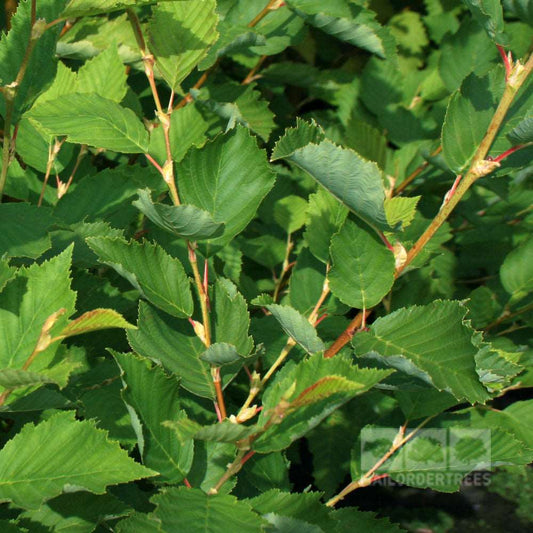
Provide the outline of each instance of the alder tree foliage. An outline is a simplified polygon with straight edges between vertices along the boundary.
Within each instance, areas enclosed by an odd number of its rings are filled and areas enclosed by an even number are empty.
[[[533,93],[531,89],[533,1],[527,0],[426,0],[419,2],[344,0],[22,0],[5,3],[0,50],[0,110],[3,134],[0,182],[0,525],[2,531],[228,532],[397,532],[402,526],[349,504],[353,494],[380,480],[444,492],[458,491],[464,475],[504,465],[524,474],[533,458],[533,402],[522,389],[533,387],[533,262],[532,213]]]

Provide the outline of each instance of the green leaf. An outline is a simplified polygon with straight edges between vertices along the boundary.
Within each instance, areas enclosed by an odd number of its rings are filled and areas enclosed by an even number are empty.
[[[271,159],[273,161],[289,157],[300,148],[303,148],[309,144],[318,144],[325,140],[325,132],[313,119],[309,122],[297,117],[296,122],[296,126],[291,128],[287,128],[283,136],[276,142]]]
[[[268,429],[255,442],[253,448],[260,453],[282,450],[319,424],[323,419],[350,399],[368,390],[390,374],[391,370],[363,369],[353,366],[341,357],[327,359],[318,354],[298,364],[286,364],[277,376],[275,381],[264,393],[262,410],[258,420],[258,425],[263,426],[283,407],[284,415],[280,421]]]
[[[530,110],[528,117],[527,116],[516,126],[506,135],[514,145],[524,144],[533,142],[533,117]]]
[[[253,339],[249,335],[250,319],[246,301],[231,281],[223,278],[218,278],[215,287],[214,318],[215,317],[213,330],[214,338],[217,343],[226,343],[232,345],[240,356],[245,357],[249,355],[253,347]]]
[[[443,155],[448,165],[455,173],[460,174],[467,168],[487,130],[488,126],[496,108],[497,97],[492,88],[489,76],[480,78],[472,74],[466,78],[458,91],[452,95],[447,109],[442,131],[442,137]]]
[[[390,225],[394,226],[399,223],[401,223],[403,229],[407,227],[413,220],[416,213],[416,208],[421,196],[414,197],[396,197],[390,198],[385,201],[385,208],[387,219]]]
[[[167,531],[186,531],[190,533],[212,533],[227,530],[228,524],[240,533],[259,533],[263,531],[263,520],[255,513],[251,509],[250,505],[230,495],[217,495],[209,496],[199,489],[189,489],[185,487],[173,487],[165,490],[153,497],[152,501],[157,507],[152,516],[160,521],[162,530]]]
[[[200,354],[205,351],[205,347],[197,336],[193,334],[192,328],[181,320],[176,319],[156,309],[141,301],[139,305],[139,312],[138,329],[126,332],[132,349],[141,355],[161,364],[180,379],[180,385],[194,394],[211,399],[215,397],[214,387],[212,381],[209,364],[199,359]]]
[[[102,97],[118,103],[122,101],[126,94],[127,90],[127,78],[124,66],[119,56],[116,45],[112,45],[92,59],[86,62],[77,72],[77,93],[95,93]]]
[[[0,386],[6,389],[13,389],[35,385],[39,385],[49,383],[55,383],[54,379],[49,376],[23,370],[10,368],[6,368],[1,370],[0,371]]]
[[[299,196],[293,195],[289,195],[278,200],[274,206],[274,211],[273,216],[278,225],[284,229],[289,234],[293,233],[299,229],[304,225],[305,221],[306,212],[308,204],[304,199]]]
[[[186,205],[172,206],[159,203],[153,203],[151,196],[150,189],[138,190],[139,199],[132,203],[136,207],[156,225],[167,231],[185,239],[196,241],[206,240],[211,238],[215,238],[223,233],[224,229],[224,224],[216,223],[208,212],[191,205]]]
[[[85,492],[77,492],[59,496],[46,503],[37,510],[26,511],[21,514],[22,517],[56,531],[64,530],[79,533],[90,533],[94,530],[95,524],[102,524],[130,514],[132,510],[123,502],[111,495],[96,495]]]
[[[337,533],[353,533],[353,524],[357,524],[357,528],[362,532],[369,533],[403,533],[405,530],[398,525],[390,522],[388,518],[377,517],[376,513],[372,512],[365,512],[353,507],[346,507],[332,511],[331,517],[339,523],[336,530]]]
[[[72,321],[59,332],[58,336],[65,338],[90,332],[111,328],[135,329],[135,326],[126,321],[122,315],[111,309],[95,309],[85,313],[79,317]]]
[[[154,475],[152,471],[134,462],[116,442],[110,442],[105,431],[96,429],[92,421],[76,421],[73,412],[62,412],[35,426],[29,423],[14,437],[5,446],[0,452],[0,501],[11,501],[15,506],[30,509],[37,509],[41,503],[66,491],[85,490],[102,495],[108,485],[127,482]],[[37,449],[42,451],[38,454],[34,453]]]
[[[190,317],[193,312],[193,303],[189,280],[179,260],[170,256],[159,245],[146,242],[138,243],[134,241],[130,242],[121,239],[99,238],[91,238],[87,241],[89,246],[98,256],[101,262],[110,266],[129,281],[146,299],[169,314],[178,317]]]
[[[150,45],[152,51],[156,57],[156,67],[173,90],[177,90],[179,85],[205,56],[209,48],[218,38],[216,27],[218,20],[215,10],[216,5],[215,0],[183,0],[178,2],[171,2],[159,3],[153,11],[153,15],[149,25]]]
[[[265,492],[256,497],[247,500],[254,510],[262,515],[270,515],[275,514],[279,516],[287,517],[313,524],[322,527],[321,531],[328,531],[333,525],[331,521],[327,507],[323,505],[321,501],[322,493],[318,492],[311,492],[297,493],[283,492],[278,489],[273,489]]]
[[[0,368],[12,367],[17,368],[22,367],[32,353],[41,334],[41,329],[49,317],[61,309],[65,310],[64,316],[58,318],[54,327],[51,331],[52,336],[65,325],[67,318],[74,312],[75,294],[70,287],[70,270],[72,251],[71,247],[59,255],[41,264],[34,263],[30,267],[19,270],[15,279],[8,284],[0,294],[0,322],[1,326],[0,345]],[[36,358],[31,367],[31,372],[40,372],[48,366],[53,355],[57,349],[58,344],[53,344]]]
[[[357,355],[363,355],[374,350],[382,355],[385,363],[389,356],[399,355],[414,364],[417,368],[430,377],[433,384],[437,389],[450,392],[459,400],[465,399],[472,403],[478,402],[483,403],[488,399],[488,394],[480,382],[475,369],[475,356],[477,349],[472,343],[473,330],[464,322],[465,308],[459,301],[437,301],[425,306],[417,306],[401,309],[375,321],[368,332],[360,332],[351,340]]]
[[[24,77],[17,89],[13,117],[14,123],[18,122],[20,116],[33,102],[54,78],[57,64],[55,56],[56,43],[60,32],[60,25],[56,25],[45,31],[41,37],[35,42],[32,53],[29,59]],[[11,21],[11,28],[7,34],[3,33],[0,40],[0,85],[4,86],[13,83],[16,79],[23,61],[31,33],[31,4],[29,0],[18,2],[18,7]],[[36,7],[36,20],[43,19],[48,23],[57,19],[65,4],[65,0],[41,0]],[[2,96],[0,100],[0,114],[5,117],[5,100]]]
[[[227,84],[220,87],[215,87],[209,90],[209,98],[202,97],[208,90],[201,91],[192,90],[191,94],[199,104],[203,105],[218,116],[224,121],[226,133],[238,124],[250,129],[266,142],[275,126],[272,113],[269,108],[267,101],[261,98],[261,92],[254,90],[254,84],[244,86]]]
[[[253,434],[256,429],[254,426],[250,427],[232,422],[226,419],[221,422],[209,426],[205,426],[199,429],[194,435],[194,439],[210,441],[233,443],[248,437]]]
[[[225,245],[241,232],[255,215],[261,201],[274,184],[274,176],[267,162],[264,151],[259,149],[255,140],[245,128],[237,127],[235,133],[218,137],[202,149],[192,149],[177,167],[177,172],[180,177],[180,194],[183,202],[194,205],[209,212],[217,223],[225,223],[224,235],[210,241],[214,245]]]
[[[390,290],[394,282],[395,262],[394,256],[378,238],[350,221],[346,221],[340,231],[332,238],[330,251],[333,264],[328,276],[332,293],[343,302],[352,307],[362,309],[368,309],[378,304]]]
[[[208,125],[194,104],[189,105],[173,111],[171,117],[169,138],[172,156],[175,163],[180,162],[188,151],[192,146],[200,147],[207,141],[206,134]],[[150,134],[150,140],[149,153],[159,161],[164,162],[167,156],[163,127],[154,127]]]
[[[48,230],[54,221],[51,212],[48,208],[35,206],[23,203],[5,203],[0,205],[0,225],[3,229],[0,233],[0,255],[8,257],[22,257],[37,258],[51,246]]]
[[[161,474],[161,481],[176,483],[182,481],[191,467],[193,456],[193,441],[180,442],[175,432],[167,426],[163,425],[164,421],[179,421],[187,416],[180,410],[178,381],[174,378],[168,377],[160,367],[152,367],[148,359],[141,359],[131,354],[112,353],[121,370],[121,375],[124,387],[122,397],[128,408],[137,437],[140,452],[145,465]]]
[[[124,9],[146,5],[155,4],[157,0],[70,0],[62,14],[62,18],[74,18],[111,12]],[[159,0],[160,2],[171,1],[177,1],[175,0]]]
[[[512,295],[513,301],[517,301],[530,294],[533,289],[533,238],[529,238],[527,241],[519,246],[507,255],[500,269],[500,279],[506,291]]]
[[[242,359],[234,345],[228,344],[228,343],[217,342],[210,345],[204,353],[200,355],[200,359],[216,366],[221,366],[234,363]]]
[[[291,307],[277,304],[266,305],[266,307],[272,314],[280,324],[282,328],[289,337],[291,337],[309,353],[315,353],[325,350],[325,346],[321,339],[319,338],[315,328],[310,324],[308,320],[295,309]]]
[[[126,153],[143,153],[148,151],[149,138],[145,127],[132,110],[123,107],[111,100],[90,92],[90,94],[67,94],[57,99],[44,102],[31,109],[25,116],[38,128],[51,135],[60,136],[67,136],[69,142],[84,144],[95,147]]]
[[[339,200],[367,223],[380,230],[392,230],[387,221],[384,208],[385,194],[382,181],[381,172],[376,164],[363,159],[355,152],[349,149],[342,148],[326,140],[316,144],[308,144],[283,157],[307,172]],[[291,133],[291,137],[296,135]]]
[[[503,8],[500,0],[463,0],[472,13],[474,17],[482,26],[490,37],[496,44],[503,45],[508,44],[508,39],[504,32]]]
[[[8,261],[4,260],[0,260],[0,293],[7,283],[15,276],[16,272],[16,268],[9,266]]]
[[[306,230],[304,235],[311,251],[316,258],[325,263],[329,263],[330,257],[329,253],[331,240],[333,234],[337,233],[343,224],[349,211],[334,197],[325,189],[320,187],[317,193],[310,195],[306,219]]]
[[[395,52],[395,43],[387,28],[380,25],[375,19],[376,14],[372,11],[361,6],[346,2],[342,0],[330,0],[326,6],[318,0],[288,0],[287,4],[308,22],[321,30],[353,45],[362,48],[383,58],[393,56]]]

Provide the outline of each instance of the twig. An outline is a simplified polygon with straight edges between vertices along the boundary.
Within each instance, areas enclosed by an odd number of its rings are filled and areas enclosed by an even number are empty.
[[[401,426],[389,450],[359,479],[350,483],[340,492],[326,503],[326,506],[333,507],[348,494],[358,489],[369,485],[376,480],[389,474],[385,474],[382,476],[374,476],[375,472],[398,450],[418,433],[434,416],[432,416],[427,418],[409,434],[405,435],[407,423]]]
[[[399,195],[429,166],[429,161],[426,160],[422,163],[404,180],[400,183],[398,187],[393,190],[393,195]],[[430,157],[433,157],[439,154],[442,150],[442,146],[440,146],[430,154]]]

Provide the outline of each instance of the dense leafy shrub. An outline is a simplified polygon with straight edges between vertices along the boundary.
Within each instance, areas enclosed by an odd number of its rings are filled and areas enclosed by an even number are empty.
[[[426,0],[422,2],[343,0],[25,0],[5,3],[5,33],[0,40],[1,113],[3,120],[0,222],[0,404],[3,432],[0,453],[1,531],[268,531],[287,532],[398,531],[400,526],[346,504],[345,496],[377,482],[454,492],[468,473],[508,464],[493,490],[503,492],[508,479],[532,479],[525,466],[533,460],[533,402],[524,390],[533,385],[531,338],[533,267],[531,159],[533,135],[531,30],[533,3],[527,0]]]

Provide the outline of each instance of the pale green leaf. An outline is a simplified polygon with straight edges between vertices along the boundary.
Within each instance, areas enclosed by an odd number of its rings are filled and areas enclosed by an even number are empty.
[[[254,449],[261,453],[282,450],[316,426],[327,416],[354,396],[364,393],[390,374],[391,370],[364,369],[353,366],[345,359],[340,357],[325,359],[321,354],[317,354],[298,364],[286,364],[278,374],[275,381],[265,392],[263,399],[263,408],[258,420],[258,425],[264,425],[281,406],[285,405],[285,414],[280,422],[271,427],[254,442]],[[317,393],[312,392],[317,388]]]
[[[155,9],[149,26],[150,42],[150,47],[156,58],[156,67],[173,90],[179,89],[179,85],[205,56],[209,48],[218,38],[216,27],[218,20],[215,10],[216,5],[215,0],[183,0],[178,2],[169,2],[159,3]]]
[[[72,321],[59,332],[58,336],[64,338],[104,329],[113,328],[135,329],[135,327],[124,319],[124,317],[112,309],[95,309],[85,313],[79,317]]]
[[[368,309],[378,304],[390,290],[394,282],[395,260],[392,253],[375,235],[348,220],[336,235],[332,238],[330,251],[332,260],[332,267],[328,275],[332,293],[343,302],[352,307],[362,309]]]
[[[140,452],[145,465],[161,474],[161,480],[172,483],[181,482],[191,467],[193,456],[193,444],[192,439],[186,442],[180,442],[172,429],[162,423],[166,421],[177,421],[187,416],[180,410],[178,381],[174,378],[167,376],[160,367],[152,366],[148,359],[141,359],[131,354],[112,353],[122,372],[121,376],[124,386],[122,397],[128,408],[137,437]]]
[[[200,147],[207,141],[206,133],[208,125],[194,104],[189,105],[173,111],[171,117],[169,138],[172,156],[175,163],[180,162],[188,151],[192,146]],[[162,163],[166,160],[167,155],[163,127],[154,127],[150,134],[150,141],[149,152],[154,158]]]
[[[351,340],[358,356],[374,351],[382,355],[385,362],[388,356],[400,355],[410,361],[421,371],[431,378],[432,383],[437,389],[451,392],[458,400],[465,399],[473,403],[477,402],[484,403],[488,398],[488,394],[479,380],[475,367],[475,356],[478,350],[472,343],[473,330],[464,322],[465,308],[459,301],[436,301],[428,305],[404,308],[376,320],[370,327],[369,332],[360,332]]]
[[[82,93],[95,93],[104,98],[114,101],[118,103],[122,101],[127,91],[127,79],[125,67],[119,57],[116,45],[111,45],[105,50],[84,64],[77,72],[77,82],[78,80],[77,92]]]
[[[330,259],[329,254],[331,239],[333,235],[339,230],[347,217],[348,211],[345,206],[334,197],[325,189],[320,187],[317,193],[310,195],[309,200],[309,204],[306,217],[306,230],[304,235],[311,251],[315,257],[324,263],[328,263]]]
[[[0,293],[5,286],[15,275],[16,271],[16,267],[10,267],[7,260],[0,259]]]
[[[394,226],[399,223],[401,223],[403,229],[407,227],[412,221],[416,213],[416,208],[421,196],[417,196],[415,197],[396,197],[390,198],[385,201],[385,208],[387,219],[390,225]]]
[[[177,172],[180,178],[180,195],[184,203],[191,204],[209,212],[217,223],[225,223],[225,230],[222,236],[210,241],[213,245],[225,245],[237,234],[241,232],[255,215],[261,201],[274,184],[274,176],[268,164],[264,151],[259,149],[256,141],[244,127],[237,127],[233,134],[218,137],[202,149],[192,149],[177,167]]]
[[[108,485],[123,483],[154,475],[152,471],[134,462],[118,444],[107,439],[107,432],[95,428],[93,421],[75,421],[74,412],[62,412],[37,425],[28,424],[14,437],[5,446],[0,452],[0,501],[8,501],[19,507],[36,510],[42,502],[66,492],[85,490],[102,495]]]
[[[500,269],[500,277],[502,284],[507,292],[512,295],[513,300],[517,301],[531,293],[533,290],[533,238],[530,238],[507,255]]]
[[[279,159],[287,158],[300,148],[303,148],[309,144],[318,144],[325,140],[325,132],[313,119],[310,123],[297,116],[296,122],[296,126],[291,128],[287,128],[284,134],[276,143],[270,160],[275,161]]]
[[[91,238],[87,240],[90,248],[98,255],[101,262],[110,266],[129,281],[145,298],[171,315],[178,317],[190,317],[193,312],[193,303],[189,280],[180,261],[170,256],[159,245],[146,242],[139,243],[134,241],[130,242],[121,239],[103,238]]]
[[[54,380],[49,376],[19,369],[9,368],[0,370],[0,386],[6,389],[12,389],[49,383],[54,383]]]
[[[252,426],[247,426],[226,420],[210,426],[205,426],[200,429],[194,434],[194,438],[200,440],[234,443],[250,436],[256,431],[256,428]]]
[[[199,359],[200,354],[205,351],[205,347],[198,337],[194,334],[190,325],[159,311],[143,302],[140,302],[139,311],[138,329],[127,331],[128,340],[132,348],[141,355],[161,364],[179,378],[181,386],[194,394],[211,399],[215,396],[209,364]]]
[[[70,142],[83,144],[124,153],[142,153],[148,151],[149,137],[144,125],[132,110],[123,107],[112,100],[105,98],[93,93],[87,94],[74,94],[65,95],[55,100],[47,101],[31,109],[25,116],[38,128],[51,135],[60,136],[66,136]]]
[[[96,15],[104,13],[108,13],[120,10],[147,5],[155,4],[158,0],[70,0],[62,14],[62,18],[74,18],[92,15]],[[159,0],[159,2],[172,1],[179,1],[177,0]]]
[[[137,208],[156,225],[167,231],[185,239],[195,241],[199,241],[218,237],[224,232],[224,224],[215,222],[210,213],[191,205],[186,205],[172,206],[153,202],[151,196],[150,189],[138,190],[139,199],[132,203]]]
[[[284,229],[287,233],[291,234],[301,228],[305,222],[306,212],[308,205],[306,201],[299,196],[293,195],[289,195],[278,200],[274,206],[273,216],[278,225]]]
[[[324,350],[325,346],[321,339],[319,338],[315,328],[310,324],[308,320],[295,309],[291,307],[277,304],[271,304],[266,306],[279,323],[287,335],[291,337],[309,353],[316,353]]]
[[[16,278],[9,283],[0,294],[0,322],[1,326],[0,343],[0,368],[12,367],[19,368],[25,363],[35,348],[43,326],[48,318],[62,309],[64,313],[57,321],[51,335],[66,324],[67,317],[74,312],[75,294],[70,287],[70,271],[72,252],[72,246],[52,259],[41,264],[34,263],[30,267],[19,269]],[[49,365],[50,360],[59,345],[55,343],[37,357],[31,367],[31,371],[39,373]]]

